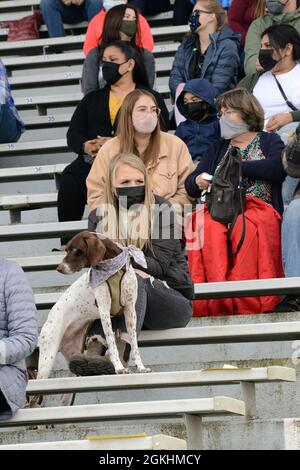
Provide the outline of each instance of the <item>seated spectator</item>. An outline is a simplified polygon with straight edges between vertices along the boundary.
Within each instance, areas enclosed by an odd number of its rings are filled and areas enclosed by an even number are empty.
[[[153,54],[145,49],[142,49],[136,46],[137,36],[140,30],[139,23],[139,14],[135,7],[128,7],[124,4],[113,7],[109,10],[105,16],[103,27],[103,31],[100,45],[90,50],[84,62],[82,78],[82,89],[85,94],[103,87],[105,83],[103,79],[100,58],[104,50],[108,45],[117,40],[121,40],[130,41],[130,43],[140,55],[141,59],[144,63],[150,88],[153,88],[155,80],[155,62]]]
[[[62,174],[58,195],[58,217],[60,221],[80,220],[83,215],[86,202],[86,178],[90,170],[92,161],[103,144],[114,135],[115,124],[118,112],[126,95],[136,88],[147,88],[156,98],[162,111],[161,118],[164,128],[168,129],[168,111],[162,97],[156,91],[149,89],[145,70],[135,49],[126,41],[117,41],[104,49],[103,56],[103,76],[107,84],[103,89],[92,92],[85,96],[78,105],[72,117],[67,134],[67,141],[70,148],[78,155],[77,159],[67,166]],[[62,245],[66,243],[68,239],[62,238]]]
[[[170,0],[161,0],[157,1],[149,0],[130,0],[129,4],[130,3],[137,7],[142,14],[145,15],[150,15],[148,16],[155,15],[160,14],[160,13],[169,11],[171,9],[171,5]]]
[[[89,231],[99,231],[112,240],[124,246],[133,244],[142,250],[145,254],[147,265],[146,269],[133,262],[138,282],[138,296],[136,304],[137,320],[137,333],[139,334],[142,328],[152,330],[185,327],[191,318],[192,309],[190,300],[193,296],[193,286],[188,271],[187,262],[180,243],[174,210],[167,200],[153,193],[150,178],[142,159],[130,153],[122,153],[114,156],[108,164],[106,176],[106,184],[102,199],[102,205],[90,213],[89,220]],[[90,375],[114,373],[114,369],[107,355],[100,357],[104,353],[104,349],[98,342],[98,353],[94,354],[89,347],[86,354],[73,357],[70,361],[70,368],[73,373],[80,375]],[[124,366],[128,359],[130,348],[126,350],[126,344],[127,336],[124,315],[114,318],[113,327],[121,332],[121,339],[117,339],[118,348],[122,351]],[[105,345],[105,337],[100,320],[96,320],[89,331],[87,336],[100,335],[102,344]],[[121,228],[123,221],[127,227],[126,232]],[[89,344],[95,348],[94,341]],[[127,196],[126,205],[123,197]]]
[[[217,95],[235,86],[237,81],[239,66],[239,34],[234,32],[227,27],[226,13],[217,0],[198,0],[194,7],[189,22],[191,31],[177,50],[170,75],[169,84],[173,99],[176,99],[176,92],[182,91],[183,85],[189,80],[196,78],[205,78],[211,82],[215,89]]]
[[[123,5],[128,3],[127,0],[120,1],[116,0],[104,1],[103,4],[103,8],[100,13],[96,15],[90,23],[89,23],[83,48],[83,53],[87,56],[90,50],[94,48],[99,46],[101,39],[103,35],[103,30],[104,20],[107,13],[110,9],[116,6],[121,4]],[[140,14],[138,14],[138,29],[136,37],[136,45],[142,49],[146,49],[151,52],[154,46],[154,42],[150,27],[146,19]]]
[[[243,87],[255,95],[260,103],[265,113],[265,129],[270,132],[276,131],[280,130],[280,135],[282,135],[285,129],[283,127],[289,124],[300,120],[300,66],[298,62],[300,58],[300,35],[292,26],[285,24],[270,26],[262,33],[259,57],[260,64],[263,70],[247,76],[239,83],[239,87]],[[280,86],[287,97],[284,98]]]
[[[191,13],[195,2],[192,0],[175,0],[174,3],[174,7],[173,24],[176,25],[183,25],[187,24]]]
[[[208,80],[200,78],[188,81],[177,99],[176,104],[179,112],[187,119],[179,125],[176,130],[175,135],[183,140],[187,145],[194,163],[200,162],[202,156],[210,145],[216,140],[220,138],[220,130],[215,103],[215,92],[214,88]]]
[[[261,67],[258,61],[258,57],[260,50],[262,33],[268,28],[273,25],[287,24],[293,26],[300,34],[300,0],[266,0],[266,7],[268,12],[254,20],[249,27],[246,37],[245,46],[245,58],[244,67],[246,75],[254,73],[256,70],[260,70]]]
[[[5,67],[3,63],[0,58],[0,143],[6,143],[17,142],[22,134],[25,130],[25,126],[21,119],[15,106],[14,101],[11,95],[11,91]]]
[[[63,23],[75,24],[84,21],[89,21],[102,9],[102,0],[41,0],[40,5],[41,10],[44,22],[47,26],[49,37],[61,37],[65,36],[64,26]]]
[[[110,160],[118,153],[126,152],[134,153],[143,160],[151,177],[152,189],[154,193],[167,199],[169,202],[179,204],[180,207],[190,202],[187,196],[184,186],[185,179],[194,167],[191,157],[186,146],[180,139],[173,135],[165,132],[161,132],[158,118],[160,110],[154,95],[147,91],[139,89],[126,96],[121,109],[116,137],[107,142],[99,151],[87,179],[88,197],[88,203],[90,210],[98,207],[102,200],[105,189],[107,170]]]
[[[282,254],[284,271],[286,277],[296,277],[300,276],[300,240],[299,236],[300,222],[300,171],[299,152],[300,148],[299,143],[299,138],[294,134],[285,150],[283,157],[283,165],[286,172],[293,181],[295,190],[289,203],[283,214],[282,233]],[[276,307],[276,312],[291,312],[300,310],[300,294],[287,295]],[[297,157],[291,154],[297,152]],[[298,133],[300,129],[298,124]],[[297,141],[297,147],[294,146]]]
[[[241,47],[244,48],[246,36],[248,29],[251,24],[256,18],[265,15],[266,9],[265,0],[233,0],[230,7],[228,11],[228,19],[229,25],[232,30],[236,32],[241,33]]]
[[[194,282],[212,282],[284,277],[281,260],[281,246],[280,229],[283,206],[281,194],[281,188],[285,175],[281,160],[281,154],[284,147],[280,137],[275,133],[270,134],[262,131],[264,119],[263,111],[257,99],[244,89],[230,90],[217,98],[217,107],[220,114],[221,139],[210,147],[196,168],[186,180],[186,190],[191,197],[200,197],[203,190],[207,190],[209,186],[205,173],[214,175],[221,161],[226,158],[228,152],[233,146],[240,149],[242,158],[243,185],[246,192],[245,223],[245,238],[238,252],[237,247],[241,239],[242,229],[242,214],[238,216],[230,237],[233,255],[231,257],[228,247],[228,226],[213,219],[210,215],[206,204],[193,214],[191,225],[193,231],[200,230],[199,220],[203,223],[202,246],[187,248],[190,272]],[[236,298],[194,301],[194,315],[201,316],[261,313],[275,310],[274,309],[280,298],[272,296]],[[188,234],[187,239],[192,239]]]
[[[25,405],[26,401],[26,396],[27,376],[25,362],[25,358],[31,354],[37,345],[38,333],[36,310],[33,294],[28,282],[21,268],[15,263],[0,257],[0,368],[0,420],[12,418],[17,410]]]

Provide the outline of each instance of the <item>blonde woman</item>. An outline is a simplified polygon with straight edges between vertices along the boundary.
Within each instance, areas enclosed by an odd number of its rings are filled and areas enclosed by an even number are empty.
[[[142,327],[146,329],[166,329],[186,326],[191,317],[192,309],[190,300],[193,296],[193,286],[188,271],[187,262],[177,232],[175,212],[171,204],[163,198],[153,194],[149,177],[146,167],[140,158],[130,153],[122,153],[112,158],[109,163],[107,171],[105,189],[102,196],[102,204],[90,213],[89,220],[89,230],[99,232],[114,241],[125,246],[133,244],[143,251],[147,262],[147,269],[133,262],[138,281],[138,298],[136,303],[137,319],[137,333],[141,331]],[[104,348],[99,344],[99,356],[91,356],[89,350],[86,354],[73,357],[70,362],[70,370],[79,375],[109,374],[115,372],[108,356],[99,357],[104,353]],[[127,362],[130,350],[126,342],[127,338],[124,317],[114,317],[113,328],[120,331],[119,347],[124,349],[123,358]],[[104,335],[101,323],[97,320],[88,332],[88,336],[98,335],[100,341],[104,346]]]
[[[226,13],[218,1],[214,0],[198,0],[193,9],[189,22],[191,33],[188,34],[176,53],[170,76],[169,85],[172,97],[175,98],[177,87],[190,80],[196,78],[205,78],[211,82],[215,89],[217,95],[235,86],[237,82],[239,66],[239,56],[240,34],[232,31],[227,25],[227,20]]]
[[[181,207],[190,202],[184,186],[185,179],[194,168],[191,156],[186,145],[176,136],[161,131],[158,117],[160,113],[155,97],[149,92],[143,89],[137,89],[127,95],[123,102],[120,112],[117,135],[102,146],[96,157],[86,181],[88,192],[88,205],[91,210],[98,207],[102,201],[106,182],[107,170],[109,163],[114,156],[121,152],[131,152],[138,156],[144,163],[151,178],[151,187],[154,193],[167,199],[173,204],[177,204]]]

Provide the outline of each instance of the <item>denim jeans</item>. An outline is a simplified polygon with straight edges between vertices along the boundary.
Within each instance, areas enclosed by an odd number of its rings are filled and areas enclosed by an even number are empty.
[[[67,6],[60,0],[41,0],[40,5],[43,18],[48,30],[49,37],[61,37],[65,35],[63,23],[75,24],[85,20],[90,21],[102,8],[102,0],[85,0],[83,4],[79,6],[73,5]]]
[[[283,265],[286,277],[291,277],[300,276],[300,204],[300,199],[294,199],[289,205],[285,211],[283,216],[282,231],[282,251]]]
[[[21,135],[21,131],[18,122],[16,118],[9,107],[5,104],[0,104],[0,143],[6,143],[17,142]]]

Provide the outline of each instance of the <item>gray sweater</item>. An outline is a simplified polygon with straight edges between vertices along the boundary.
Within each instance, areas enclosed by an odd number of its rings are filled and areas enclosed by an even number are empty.
[[[99,48],[97,47],[92,49],[91,49],[84,61],[82,75],[82,91],[85,95],[92,91],[98,90],[99,88],[103,88],[106,84],[101,74],[100,61],[100,55]],[[155,62],[154,57],[152,53],[145,49],[143,50],[144,62],[145,68],[149,83],[150,89],[155,89]]]
[[[27,382],[27,378],[25,362],[25,357],[31,354],[37,345],[38,332],[36,310],[33,294],[28,281],[21,268],[14,262],[0,258],[0,389],[9,405],[12,410],[5,412],[0,412],[0,419],[7,419],[14,415],[17,410],[25,404],[25,393]]]

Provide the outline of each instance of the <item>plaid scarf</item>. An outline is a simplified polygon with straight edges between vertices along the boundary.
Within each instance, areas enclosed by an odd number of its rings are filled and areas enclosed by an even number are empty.
[[[9,82],[8,82],[6,69],[3,63],[0,58],[0,105],[5,104],[7,105],[15,117],[18,122],[20,128],[23,133],[25,129],[24,123],[23,123],[15,106],[14,101],[11,95],[11,91]]]

